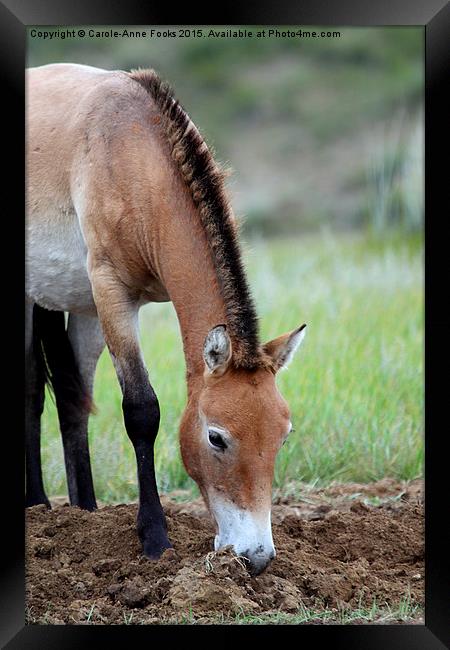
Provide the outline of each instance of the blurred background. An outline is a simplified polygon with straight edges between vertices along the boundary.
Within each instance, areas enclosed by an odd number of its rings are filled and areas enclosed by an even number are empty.
[[[407,479],[421,475],[423,456],[423,384],[422,369],[423,293],[422,289],[424,28],[407,27],[341,28],[339,38],[158,38],[28,39],[28,67],[57,62],[74,62],[111,69],[152,67],[169,82],[219,160],[235,170],[227,183],[236,214],[241,222],[245,259],[260,318],[263,338],[268,339],[307,321],[309,334],[292,367],[279,378],[280,388],[291,406],[296,433],[279,454],[274,487],[285,492],[304,482],[321,484],[336,480],[368,481],[386,476]],[[170,305],[150,305],[141,310],[142,345],[152,381],[160,400],[163,416],[158,443],[158,480],[162,490],[185,489],[196,493],[181,464],[176,432],[185,401],[184,363],[176,318]],[[108,501],[127,500],[137,497],[133,452],[123,429],[119,389],[107,353],[99,361],[95,398],[100,412],[91,419],[91,449],[98,497]],[[49,494],[67,493],[54,405],[47,399],[43,436],[44,473]]]
[[[215,150],[219,159],[230,164],[236,173],[230,183],[236,212],[243,217],[246,233],[278,236],[329,226],[335,230],[369,226],[378,232],[389,227],[418,232],[422,225],[422,183],[423,29],[410,27],[388,28],[342,28],[340,37],[312,39],[280,38],[203,39],[191,38],[130,39],[94,38],[55,40],[29,39],[28,66],[35,66],[55,62],[75,62],[111,69],[152,67],[174,87],[177,96]]]

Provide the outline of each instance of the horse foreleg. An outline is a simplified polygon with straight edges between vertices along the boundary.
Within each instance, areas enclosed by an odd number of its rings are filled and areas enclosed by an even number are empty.
[[[114,364],[123,395],[122,407],[126,430],[135,450],[139,489],[138,532],[145,555],[153,559],[158,558],[164,550],[171,547],[167,534],[167,526],[157,489],[154,462],[154,443],[158,432],[160,417],[158,400],[149,380],[147,371],[143,361],[138,339],[138,308],[136,299],[114,274],[110,267],[92,265],[91,271],[91,281],[94,297],[107,346]]]

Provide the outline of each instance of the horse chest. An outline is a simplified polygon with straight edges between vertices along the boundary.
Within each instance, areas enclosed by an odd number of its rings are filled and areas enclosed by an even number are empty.
[[[32,300],[47,309],[65,311],[91,313],[96,312],[91,285],[87,271],[87,249],[80,230],[77,217],[73,211],[66,211],[53,218],[49,214],[42,218],[35,215],[29,219],[27,226],[26,253],[26,292]]]

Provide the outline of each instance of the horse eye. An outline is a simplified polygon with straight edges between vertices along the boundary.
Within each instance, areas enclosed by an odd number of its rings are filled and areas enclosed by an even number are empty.
[[[208,438],[209,442],[213,448],[223,451],[227,448],[227,445],[223,438],[217,431],[209,429],[208,434]]]

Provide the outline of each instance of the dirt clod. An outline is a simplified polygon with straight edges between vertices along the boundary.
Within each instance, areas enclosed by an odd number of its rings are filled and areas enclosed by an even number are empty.
[[[406,597],[421,606],[424,599],[424,570],[423,499],[418,481],[408,487],[385,480],[374,485],[373,491],[356,484],[309,492],[307,501],[285,499],[274,506],[273,533],[277,556],[265,572],[256,578],[249,575],[244,561],[229,550],[212,552],[213,526],[201,502],[179,503],[165,496],[163,501],[173,548],[166,551],[158,562],[143,558],[136,532],[137,505],[105,506],[92,514],[66,505],[55,505],[52,511],[38,505],[27,510],[27,603],[29,622],[97,624],[156,623],[167,621],[180,621],[189,616],[200,622],[213,620],[218,614],[231,616],[237,613],[262,614],[281,612],[294,613],[303,607],[316,610],[370,607],[375,599],[381,605],[394,606]]]

